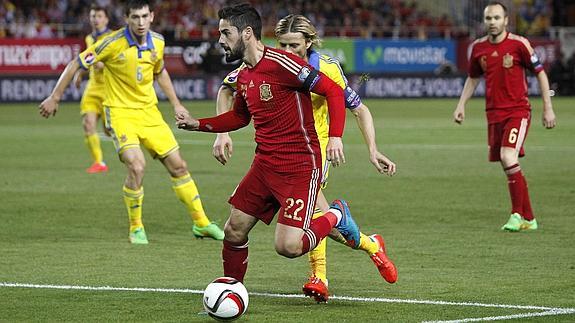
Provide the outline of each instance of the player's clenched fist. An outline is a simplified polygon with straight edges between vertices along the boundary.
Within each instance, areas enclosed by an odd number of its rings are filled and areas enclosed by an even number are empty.
[[[176,123],[176,124],[178,128],[191,131],[196,130],[199,128],[199,121],[196,119],[190,116],[186,113],[178,113],[175,115]]]

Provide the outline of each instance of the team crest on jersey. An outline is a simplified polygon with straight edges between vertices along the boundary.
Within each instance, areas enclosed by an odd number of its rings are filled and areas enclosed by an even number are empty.
[[[271,91],[271,86],[272,85],[264,83],[259,86],[260,91],[260,99],[263,101],[268,101],[273,98],[273,95]]]
[[[120,139],[120,142],[125,143],[127,140],[127,136],[124,134],[122,134],[119,139]]]
[[[151,51],[151,55],[150,57],[153,62],[155,62],[157,60],[157,56],[158,56],[156,51],[154,50]]]
[[[503,67],[506,68],[511,68],[513,65],[513,56],[508,53],[504,55],[503,60]]]
[[[93,53],[89,52],[91,53],[87,53],[84,57],[84,61],[87,63],[85,64],[91,65],[94,61],[95,58]]]

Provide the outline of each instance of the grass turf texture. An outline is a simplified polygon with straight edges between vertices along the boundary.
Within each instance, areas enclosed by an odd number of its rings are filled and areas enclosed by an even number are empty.
[[[499,230],[510,214],[506,179],[498,164],[487,162],[486,129],[482,98],[469,102],[466,121],[459,127],[451,119],[456,100],[365,100],[374,117],[380,149],[398,164],[398,173],[393,179],[378,174],[369,162],[362,136],[350,112],[344,139],[347,165],[331,171],[326,197],[347,199],[364,233],[381,232],[400,273],[396,285],[385,284],[366,255],[343,247],[332,241],[328,242],[328,274],[331,294],[345,296],[489,303],[575,308],[575,248],[573,211],[575,207],[575,98],[553,98],[559,127],[546,131],[540,124],[541,100],[534,97],[534,116],[526,144],[527,157],[521,160],[540,229],[529,233],[506,233]],[[128,243],[128,223],[121,192],[125,171],[109,141],[102,142],[109,174],[85,174],[91,160],[84,144],[77,104],[62,104],[55,119],[43,120],[37,113],[37,104],[1,104],[0,137],[3,152],[0,161],[0,282],[63,285],[203,289],[212,279],[222,274],[220,242],[193,239],[190,219],[171,189],[169,177],[161,164],[148,158],[145,180],[144,221],[151,245],[134,247]],[[59,290],[0,287],[0,321],[211,321],[201,312],[201,294],[150,292]],[[334,299],[325,305],[316,305],[311,299],[252,296],[244,321],[402,321],[449,320],[519,314],[538,310],[509,309],[462,306],[359,302]],[[223,167],[210,154],[215,135],[175,131],[210,218],[223,225],[230,211],[226,199],[246,172],[254,154],[253,130],[252,125],[232,134],[235,143],[232,161]],[[276,254],[273,248],[273,228],[259,223],[250,235],[250,263],[245,282],[249,292],[299,294],[308,274],[307,255],[291,261]],[[191,102],[186,105],[197,118],[214,114],[214,102]],[[524,321],[575,321],[575,314],[529,318]],[[166,104],[160,105],[166,120],[172,124],[172,113]]]

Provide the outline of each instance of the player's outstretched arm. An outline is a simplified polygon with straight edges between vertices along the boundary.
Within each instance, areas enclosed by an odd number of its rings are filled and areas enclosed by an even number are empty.
[[[478,78],[467,77],[459,101],[455,110],[453,114],[454,121],[459,124],[463,122],[465,118],[465,107],[467,102],[472,96],[474,92],[480,81],[480,79]]]
[[[373,122],[373,118],[368,107],[362,103],[358,107],[352,110],[351,110],[356,118],[359,127],[361,131],[368,149],[371,162],[380,173],[392,176],[396,173],[396,164],[378,150],[375,137],[375,128]]]
[[[204,118],[197,120],[188,116],[180,115],[176,115],[176,123],[179,128],[187,130],[196,130],[204,132],[219,133],[233,131],[247,126],[251,120],[251,115],[247,108],[247,104],[241,95],[234,98],[234,105],[232,110],[214,117]]]
[[[80,66],[76,59],[74,59],[68,64],[58,80],[56,85],[53,90],[50,96],[47,97],[39,106],[39,112],[42,117],[48,118],[51,116],[55,116],[58,109],[58,105],[65,90],[73,79],[75,74],[79,70]]]
[[[215,141],[213,145],[212,155],[224,166],[232,155],[233,151],[233,143],[229,133],[225,132],[226,133],[218,133],[216,137]],[[233,105],[233,91],[229,87],[221,85],[218,91],[216,105],[216,109],[217,115],[225,113],[231,110]]]
[[[541,96],[543,100],[543,111],[542,120],[543,126],[550,130],[556,126],[556,119],[554,111],[552,105],[550,88],[548,78],[544,70],[537,73],[537,77],[541,93]]]

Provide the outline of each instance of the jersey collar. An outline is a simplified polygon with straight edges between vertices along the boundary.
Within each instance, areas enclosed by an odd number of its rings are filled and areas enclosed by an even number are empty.
[[[92,33],[92,37],[96,40],[102,35],[108,32],[109,32],[110,29],[107,26],[103,31],[99,32],[97,31]]]
[[[142,46],[137,43],[133,38],[129,30],[129,27],[125,26],[124,34],[128,42],[129,46],[136,46],[138,49],[138,51],[152,50],[154,49],[154,45],[152,39],[151,32],[149,31],[147,32],[146,39],[146,46]]]
[[[314,69],[319,70],[319,53],[313,50],[311,50],[309,55],[308,62]]]

